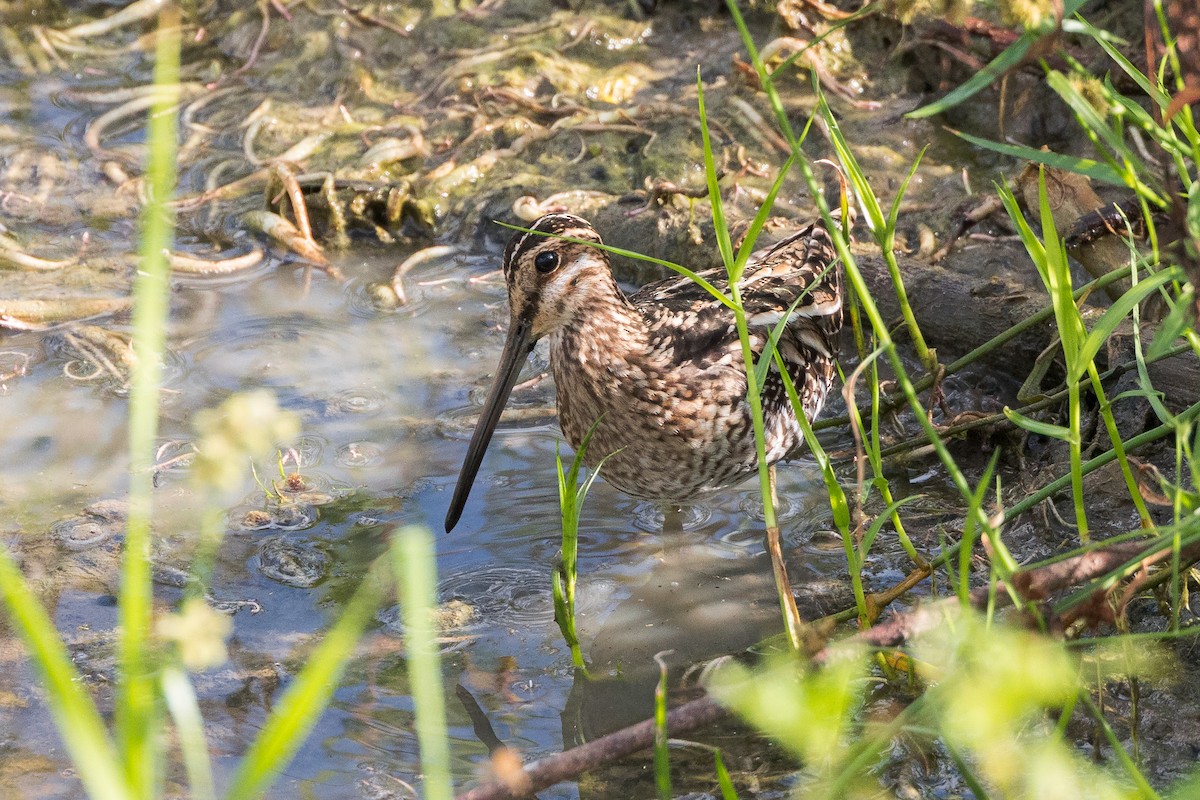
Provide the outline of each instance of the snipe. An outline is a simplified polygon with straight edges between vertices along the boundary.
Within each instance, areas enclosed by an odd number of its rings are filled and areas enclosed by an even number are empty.
[[[742,351],[732,312],[689,278],[679,277],[653,283],[627,297],[616,285],[606,253],[586,243],[602,241],[588,221],[569,214],[549,214],[535,221],[530,230],[581,240],[585,243],[520,231],[509,241],[502,260],[510,304],[510,325],[494,381],[470,443],[445,522],[447,532],[457,523],[496,425],[521,368],[537,340],[548,336],[560,426],[571,447],[578,448],[588,429],[600,420],[585,455],[592,464],[606,456],[601,477],[631,496],[679,504],[704,489],[733,484],[756,470],[756,452]],[[810,420],[818,414],[832,381],[842,316],[842,274],[829,233],[817,223],[781,241],[748,265],[739,285],[757,358],[778,321],[789,318],[776,347],[802,398],[805,416]],[[772,366],[762,390],[767,456],[772,464],[797,452],[803,444],[802,434],[778,372]],[[723,268],[701,274],[721,291],[729,289]]]

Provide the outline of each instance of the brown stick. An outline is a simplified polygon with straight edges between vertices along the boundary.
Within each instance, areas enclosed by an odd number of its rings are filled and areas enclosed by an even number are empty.
[[[653,746],[656,727],[653,720],[645,720],[559,754],[530,763],[522,769],[529,782],[514,791],[508,783],[494,782],[478,786],[459,796],[457,800],[512,800],[530,795],[559,782],[575,778],[588,771]],[[729,712],[708,695],[679,706],[669,712],[667,718],[667,730],[674,736],[705,727],[726,716]]]
[[[1134,540],[1091,551],[1048,565],[1014,574],[1013,583],[1019,596],[1029,600],[1043,600],[1058,592],[1110,573],[1131,559],[1145,553],[1147,540]],[[894,616],[887,621],[850,637],[839,644],[857,643],[876,648],[885,648],[901,646],[920,634],[938,627],[945,621],[947,608],[958,604],[957,598],[946,598]],[[970,605],[978,610],[989,603],[989,588],[983,585],[970,592]],[[1183,564],[1200,559],[1200,542],[1182,549],[1180,557]],[[995,594],[994,605],[1001,608],[1010,605],[1012,600],[1004,584],[1000,583]],[[1171,551],[1167,548],[1145,556],[1140,564],[1145,568],[1168,557]],[[825,661],[833,648],[826,648],[813,659],[819,663]],[[1096,593],[1101,596],[1108,592],[1102,587]]]

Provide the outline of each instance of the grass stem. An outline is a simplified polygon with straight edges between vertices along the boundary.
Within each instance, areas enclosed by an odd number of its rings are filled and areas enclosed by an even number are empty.
[[[155,679],[147,659],[148,638],[151,629],[150,524],[152,508],[154,444],[158,429],[160,389],[169,297],[169,266],[167,258],[174,238],[174,215],[171,203],[176,181],[175,164],[177,129],[175,109],[179,94],[180,12],[174,3],[165,3],[160,10],[154,69],[156,92],[149,119],[147,179],[148,197],[141,219],[141,258],[133,289],[133,347],[135,358],[131,377],[129,423],[130,476],[128,521],[122,563],[119,599],[118,679],[114,704],[117,739],[126,776],[138,797],[156,797],[160,776],[163,740],[159,733],[161,711]]]
[[[435,583],[436,567],[433,537],[426,528],[411,526],[401,530],[397,535],[398,548],[394,549],[396,577],[401,589],[411,689],[415,710],[415,726],[420,752],[424,786],[423,796],[429,800],[451,800],[453,793],[450,775],[450,764],[443,681],[439,661],[434,620],[436,606]]]

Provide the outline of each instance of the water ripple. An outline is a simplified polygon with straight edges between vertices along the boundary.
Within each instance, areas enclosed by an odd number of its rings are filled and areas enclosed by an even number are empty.
[[[335,457],[335,462],[340,466],[350,468],[360,468],[376,466],[384,462],[384,451],[382,447],[370,442],[352,442],[340,447]]]
[[[264,576],[285,585],[297,588],[310,588],[323,580],[327,575],[331,562],[330,556],[315,545],[307,542],[296,541],[284,536],[272,536],[263,540],[254,559],[256,568]]]
[[[363,387],[357,387],[336,393],[326,400],[326,416],[330,417],[351,414],[371,414],[384,408],[388,403],[389,398],[384,392],[374,389]]]
[[[438,598],[442,605],[457,601],[472,609],[467,629],[485,626],[491,628],[543,626],[552,623],[554,612],[549,573],[526,567],[489,566],[449,575],[438,583]]]

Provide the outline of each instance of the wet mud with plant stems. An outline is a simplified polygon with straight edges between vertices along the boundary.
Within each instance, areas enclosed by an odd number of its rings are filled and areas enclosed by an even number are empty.
[[[180,100],[178,219],[157,465],[153,560],[156,604],[170,608],[184,595],[203,504],[186,479],[197,412],[240,390],[267,387],[300,419],[304,435],[274,463],[265,461],[229,501],[207,595],[234,620],[229,662],[196,678],[219,778],[360,580],[392,524],[440,520],[507,318],[497,256],[508,232],[490,221],[523,222],[560,207],[591,217],[609,244],[702,268],[720,264],[707,206],[694,83],[699,63],[729,219],[743,231],[787,154],[728,15],[685,3],[637,20],[615,3],[564,10],[544,2],[516,2],[438,19],[423,5],[387,10],[315,3],[186,15]],[[74,12],[52,8],[7,16],[0,144],[4,231],[0,232],[0,401],[6,409],[0,531],[64,633],[85,679],[103,701],[115,667],[112,637],[120,536],[112,504],[125,496],[129,289],[134,275],[153,27],[149,17],[89,30]],[[559,545],[552,390],[539,352],[514,397],[459,532],[438,541],[444,670],[505,724],[504,739],[532,759],[649,714],[658,651],[673,648],[672,668],[741,649],[780,629],[756,492],[747,485],[686,508],[684,532],[661,534],[659,510],[627,499],[598,480],[582,510],[575,609],[584,656],[599,683],[573,679],[571,654],[555,627],[551,579]],[[835,33],[811,55],[840,126],[877,193],[888,204],[920,151],[929,145],[902,204],[897,245],[922,265],[957,225],[956,212],[1020,165],[962,142],[935,122],[902,116],[945,87],[931,59],[906,47],[895,21],[871,17]],[[394,608],[383,608],[329,713],[276,790],[320,797],[405,797],[417,771],[402,635]],[[855,606],[820,474],[807,459],[780,470],[780,520],[803,615],[810,620]],[[6,632],[0,644],[0,730],[19,731],[0,752],[0,794],[32,786],[51,798],[77,792],[52,726],[18,647]],[[963,529],[963,503],[934,459],[914,457],[888,466],[896,498],[915,495],[903,518],[919,552],[929,555]],[[1032,267],[1005,227],[993,223],[948,256],[948,274],[1004,295],[1041,290]],[[1016,405],[1022,376],[995,360],[946,378],[938,424],[954,425]],[[1142,757],[1165,783],[1187,768],[1173,745],[1190,735],[1172,716],[1198,702],[1195,688],[1183,682],[1142,703]],[[737,780],[776,788],[794,766],[733,726],[712,732]],[[882,768],[889,786],[958,786],[952,757],[900,748]],[[1078,541],[1044,506],[1004,537],[1019,558],[1044,558]],[[1128,530],[1133,512],[1116,472],[1090,488],[1092,536]],[[865,591],[887,591],[913,567],[900,544],[884,533],[862,567]],[[996,445],[1045,463],[999,425],[956,445],[955,453],[976,479]],[[453,776],[466,782],[487,753],[451,698]],[[808,191],[797,171],[785,183],[767,236],[813,218]],[[775,79],[797,129],[817,108],[807,70],[787,68]],[[1073,125],[1069,113],[1033,101],[1003,115],[1006,131]],[[957,129],[995,139],[998,100],[993,95],[946,117]],[[589,777],[578,794],[650,793],[638,766]],[[711,788],[709,753],[674,750],[677,790]],[[799,37],[763,11],[749,16],[757,40],[787,58]],[[999,466],[1006,486],[1038,487],[1014,456]],[[834,457],[852,454],[853,440],[844,424],[822,435]],[[834,146],[817,125],[805,143],[809,158],[834,158]],[[867,698],[867,713],[883,714],[903,698],[885,688]],[[961,353],[921,319],[944,364]],[[627,258],[618,264],[631,282],[659,274]],[[1130,611],[1148,629],[1159,623],[1148,601]],[[1036,92],[1037,79],[1013,77],[1014,91]],[[994,284],[1027,267],[1027,280]],[[1056,509],[1070,518],[1069,488]]]

